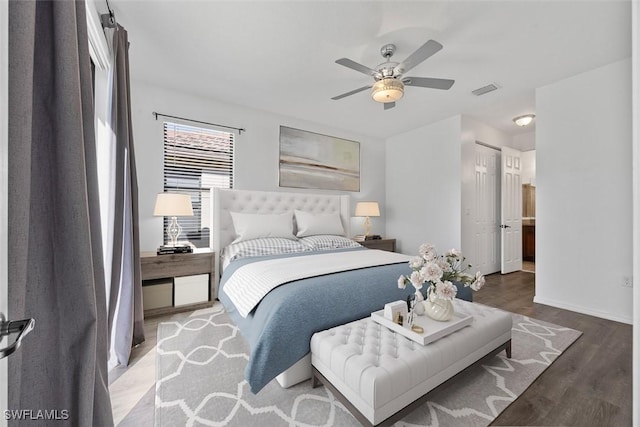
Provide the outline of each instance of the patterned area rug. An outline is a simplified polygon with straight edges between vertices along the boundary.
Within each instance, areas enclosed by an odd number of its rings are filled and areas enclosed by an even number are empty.
[[[274,380],[255,396],[244,379],[244,369],[249,356],[249,350],[239,331],[219,305],[215,310],[178,321],[161,323],[158,328],[155,426],[162,426],[300,426],[360,426],[354,417],[323,386],[312,390],[310,380],[288,389],[282,389]],[[513,313],[512,358],[507,360],[504,351],[494,356],[489,356],[431,392],[428,401],[396,424],[396,426],[487,426],[512,402],[565,350],[580,336],[582,332],[518,315]]]

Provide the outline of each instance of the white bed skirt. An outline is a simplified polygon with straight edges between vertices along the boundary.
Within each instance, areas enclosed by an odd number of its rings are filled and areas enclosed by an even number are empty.
[[[306,380],[311,379],[312,375],[311,362],[311,353],[309,353],[285,371],[278,375],[276,379],[282,388],[288,388]]]

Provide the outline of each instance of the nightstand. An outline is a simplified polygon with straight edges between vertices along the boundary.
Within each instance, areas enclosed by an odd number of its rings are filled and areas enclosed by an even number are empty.
[[[213,287],[215,270],[214,263],[215,252],[208,251],[191,253],[158,255],[154,252],[141,252],[141,271],[143,291],[143,300],[146,299],[147,307],[144,311],[144,316],[147,317],[198,309],[213,306]]]
[[[396,239],[382,238],[384,239],[377,239],[358,241],[361,245],[370,249],[376,249],[388,251],[395,252],[396,248]]]

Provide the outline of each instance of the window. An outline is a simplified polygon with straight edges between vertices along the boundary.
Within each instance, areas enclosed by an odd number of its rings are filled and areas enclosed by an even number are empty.
[[[183,231],[178,240],[187,240],[197,247],[210,247],[210,233],[212,222],[210,192],[210,188],[233,188],[233,169],[234,137],[233,133],[174,123],[164,122],[164,191],[189,194],[192,202],[194,217],[182,217],[178,219]],[[164,222],[164,244],[168,243],[167,229],[170,219],[165,217]]]

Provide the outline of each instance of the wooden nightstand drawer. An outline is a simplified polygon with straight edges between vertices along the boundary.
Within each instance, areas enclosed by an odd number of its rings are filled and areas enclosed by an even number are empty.
[[[189,275],[208,273],[212,272],[213,262],[212,253],[196,253],[141,256],[141,270],[142,280],[146,280]]]
[[[362,245],[370,249],[376,249],[388,251],[395,252],[396,246],[396,239],[376,239],[372,240],[357,241]]]

